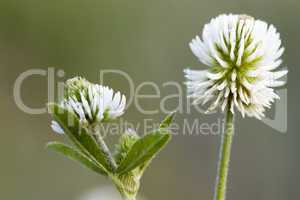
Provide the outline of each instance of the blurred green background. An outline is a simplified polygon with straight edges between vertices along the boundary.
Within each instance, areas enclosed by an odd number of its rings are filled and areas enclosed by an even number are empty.
[[[288,132],[283,134],[257,120],[248,118],[243,120],[239,115],[237,122],[237,134],[234,143],[229,184],[228,199],[257,200],[278,200],[299,198],[300,137],[296,124],[299,120],[299,97],[300,71],[298,60],[299,56],[300,36],[299,16],[300,2],[295,0],[254,0],[250,1],[232,0],[221,1],[217,0],[187,0],[183,1],[169,0],[159,1],[133,0],[129,1],[107,0],[0,0],[0,82],[1,94],[0,103],[1,110],[0,169],[0,199],[19,200],[33,200],[74,199],[88,190],[110,184],[107,180],[58,155],[44,149],[45,143],[50,140],[63,140],[50,130],[50,118],[47,114],[39,115],[29,115],[23,112],[16,106],[13,96],[13,86],[16,79],[22,72],[32,68],[46,69],[52,67],[65,70],[66,78],[56,78],[59,82],[76,75],[81,75],[92,81],[97,81],[100,69],[119,69],[128,73],[137,85],[145,81],[153,81],[159,84],[172,80],[182,83],[184,80],[182,71],[186,66],[203,67],[192,54],[188,47],[188,42],[201,31],[202,27],[212,17],[222,13],[245,13],[264,20],[275,25],[281,34],[285,48],[284,63],[289,67],[288,82]],[[187,136],[177,135],[154,162],[143,178],[142,193],[150,200],[160,200],[169,199],[178,200],[187,199],[191,200],[212,199],[219,143],[219,136]],[[27,105],[34,107],[43,107],[47,101],[47,82],[45,77],[35,76],[25,81],[22,87],[22,97]],[[199,117],[203,122],[213,122],[222,115],[217,114],[205,116],[194,111],[191,115],[184,113],[177,115],[176,122],[180,124],[183,119],[192,120]],[[144,116],[132,106],[124,117],[129,121],[142,122]],[[128,92],[127,85],[117,78],[104,81],[114,88]],[[159,99],[151,102],[145,102],[145,106],[159,106]],[[163,116],[163,112],[152,116],[158,122]],[[170,94],[169,90],[162,87],[162,95]],[[169,107],[176,106],[176,102],[172,102]]]

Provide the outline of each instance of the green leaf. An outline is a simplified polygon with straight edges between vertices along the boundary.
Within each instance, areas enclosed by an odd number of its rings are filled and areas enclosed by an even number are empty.
[[[82,128],[76,115],[72,112],[54,103],[50,103],[48,107],[54,119],[63,129],[65,133],[70,139],[78,148],[81,151],[87,156],[97,162],[98,164],[103,166],[107,171],[112,172],[112,170],[107,158],[106,158],[105,154],[100,148],[92,136],[87,132],[85,128]]]
[[[62,154],[71,159],[79,162],[86,167],[96,172],[97,173],[104,175],[107,175],[107,173],[105,169],[100,165],[99,165],[91,159],[84,154],[73,148],[62,143],[58,142],[51,142],[46,145],[47,148],[55,151]]]
[[[118,165],[121,163],[128,153],[137,140],[140,138],[134,130],[127,130],[127,131],[123,133],[119,139],[119,142],[115,145],[115,149],[114,156],[115,160]]]
[[[170,139],[172,135],[168,132],[164,130],[158,130],[154,132],[146,135],[138,140],[132,147],[125,158],[124,159],[119,166],[116,172],[119,174],[123,174],[127,173],[136,168],[144,164],[148,161],[154,158],[154,157],[166,144]]]
[[[168,128],[174,119],[176,112],[175,111],[171,113],[165,117],[165,119],[161,122],[160,127],[161,128]]]

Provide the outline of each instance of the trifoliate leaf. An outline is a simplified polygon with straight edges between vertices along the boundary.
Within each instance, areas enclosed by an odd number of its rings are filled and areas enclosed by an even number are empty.
[[[103,151],[98,145],[92,136],[87,132],[85,128],[81,127],[78,119],[76,115],[75,114],[60,106],[54,103],[52,103],[48,105],[50,111],[54,119],[63,129],[66,134],[70,139],[79,149],[81,151],[87,156],[97,162],[98,164],[103,166],[107,171],[112,172],[112,169],[109,163],[105,153]]]
[[[127,173],[136,168],[142,165],[153,158],[165,145],[170,139],[172,135],[168,132],[161,129],[146,135],[137,141],[132,147],[124,159],[120,164],[116,172],[119,174],[123,174]]]
[[[100,165],[99,165],[91,159],[84,154],[77,150],[71,147],[59,142],[51,142],[46,145],[47,148],[55,151],[66,156],[67,157],[71,159],[79,162],[86,167],[96,172],[97,173],[104,175],[107,175],[107,173],[105,169]]]
[[[171,124],[174,119],[176,112],[173,112],[171,113],[165,117],[165,119],[161,122],[160,127],[161,128],[168,128]]]

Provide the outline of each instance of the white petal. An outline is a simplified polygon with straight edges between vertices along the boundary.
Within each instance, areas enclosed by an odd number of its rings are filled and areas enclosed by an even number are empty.
[[[86,114],[88,115],[90,119],[92,119],[92,115],[90,106],[88,102],[84,96],[82,92],[80,93],[81,97],[82,104]]]
[[[218,85],[217,89],[219,90],[223,90],[227,85],[227,80],[225,79],[222,83]]]
[[[288,73],[288,70],[283,70],[281,71],[273,72],[273,77],[274,79],[278,79],[284,76]]]
[[[57,122],[53,120],[52,122],[51,120],[51,127],[53,130],[54,131],[59,134],[64,134],[64,131],[61,127]]]
[[[217,80],[223,77],[224,73],[225,72],[221,72],[215,73],[207,72],[207,77],[212,80]]]
[[[285,85],[286,82],[284,81],[273,81],[271,80],[267,82],[267,86],[272,87],[280,87],[284,85]]]

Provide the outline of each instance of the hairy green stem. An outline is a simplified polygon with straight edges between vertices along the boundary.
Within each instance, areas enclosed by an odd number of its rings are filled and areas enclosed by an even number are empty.
[[[139,189],[139,180],[135,180],[132,176],[124,175],[122,176],[113,176],[111,177],[113,182],[121,195],[123,200],[136,200],[136,196]]]
[[[96,127],[93,131],[93,136],[95,139],[97,143],[100,147],[103,153],[107,159],[113,171],[115,171],[117,169],[117,165],[110,151],[103,138],[101,134],[97,128]]]
[[[214,200],[225,200],[226,196],[227,179],[228,175],[230,159],[232,143],[234,134],[234,116],[231,112],[229,108],[228,109],[226,117],[225,128],[222,137],[221,141],[220,154],[218,168],[218,172],[216,181],[215,192]]]

